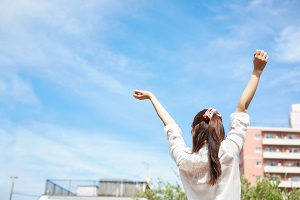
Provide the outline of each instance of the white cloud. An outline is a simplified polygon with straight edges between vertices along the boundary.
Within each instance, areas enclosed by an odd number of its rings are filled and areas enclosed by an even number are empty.
[[[275,39],[274,50],[275,57],[278,61],[283,62],[300,62],[300,28],[291,26],[289,26],[285,28],[279,33],[279,36]]]
[[[37,105],[39,104],[39,100],[35,94],[30,83],[27,81],[23,79],[16,74],[13,75],[9,74],[10,75],[0,77],[0,102],[10,105],[13,105],[17,103],[33,104]]]
[[[266,87],[277,88],[281,88],[280,91],[276,92],[279,94],[286,95],[283,93],[290,93],[295,94],[299,93],[300,89],[299,87],[300,81],[300,72],[298,71],[296,67],[295,70],[291,70],[291,68],[286,69],[284,68],[282,69],[274,70],[274,72],[270,75],[268,75],[269,79],[270,80],[266,83]]]
[[[17,68],[18,71],[42,78],[60,86],[83,98],[88,100],[100,98],[104,96],[98,92],[102,90],[115,94],[126,96],[131,89],[130,81],[136,79],[141,79],[153,76],[149,73],[142,73],[145,63],[130,58],[121,53],[115,52],[106,48],[102,39],[103,35],[108,34],[104,29],[108,27],[114,29],[110,31],[118,30],[118,28],[112,28],[120,23],[115,17],[121,15],[134,15],[130,11],[134,11],[138,6],[131,8],[127,3],[106,1],[91,1],[81,6],[79,1],[73,1],[71,5],[66,1],[58,1],[43,3],[33,0],[28,2],[20,1],[15,1],[3,3],[3,7],[6,6],[9,12],[1,13],[0,20],[8,22],[3,27],[2,31],[6,37],[0,49],[2,53],[2,61],[7,66]]]
[[[47,124],[43,124],[31,123],[33,124],[17,125],[9,124],[3,125],[0,131],[1,144],[0,147],[0,165],[3,167],[0,173],[1,177],[12,175],[19,175],[19,185],[30,180],[34,181],[22,189],[25,193],[32,190],[30,188],[43,178],[46,179],[89,179],[96,180],[99,178],[130,178],[134,177],[138,180],[144,180],[145,175],[157,176],[171,181],[178,179],[169,168],[175,165],[171,160],[167,151],[162,153],[152,146],[147,147],[142,144],[134,144],[120,137],[116,138],[113,133],[105,132],[91,132],[83,130],[78,130]],[[39,186],[40,190],[44,188],[44,182]]]

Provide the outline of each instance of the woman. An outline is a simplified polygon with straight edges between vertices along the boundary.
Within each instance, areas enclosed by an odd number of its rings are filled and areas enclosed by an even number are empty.
[[[135,90],[133,96],[137,99],[142,100],[149,99],[161,120],[165,125],[164,130],[168,140],[172,158],[176,163],[179,169],[182,182],[188,199],[193,200],[197,200],[201,199],[208,200],[216,199],[229,200],[240,200],[241,188],[239,166],[239,155],[246,138],[247,125],[249,122],[249,116],[246,112],[255,93],[262,73],[268,61],[268,56],[266,52],[262,50],[255,50],[253,62],[254,68],[249,81],[240,98],[235,112],[230,115],[230,130],[226,139],[221,114],[216,110],[212,108],[202,110],[195,116],[192,125],[192,136],[193,146],[191,149],[187,147],[184,141],[179,127],[153,94],[147,91]]]

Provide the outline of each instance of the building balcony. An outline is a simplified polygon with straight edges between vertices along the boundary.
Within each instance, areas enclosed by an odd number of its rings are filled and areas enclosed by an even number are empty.
[[[300,188],[300,181],[281,181],[278,187],[283,188]]]
[[[263,158],[266,159],[277,159],[294,160],[300,160],[300,153],[294,153],[278,152],[264,152],[263,154]]]
[[[278,166],[265,166],[264,168],[264,172],[267,173],[281,173],[296,174],[300,174],[300,167],[294,167]]]
[[[273,139],[267,138],[263,138],[262,140],[262,144],[265,145],[277,145],[292,146],[299,146],[300,142],[300,139],[279,139],[271,138]]]

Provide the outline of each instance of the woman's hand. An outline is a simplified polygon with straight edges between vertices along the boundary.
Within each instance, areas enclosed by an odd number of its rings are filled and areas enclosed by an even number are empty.
[[[257,75],[261,75],[261,74],[265,67],[268,61],[268,57],[267,52],[266,52],[263,50],[256,50],[254,54],[253,65],[254,63],[254,69],[253,73]]]
[[[152,93],[148,91],[134,90],[133,97],[134,97],[139,100],[141,100],[150,99],[153,94]]]

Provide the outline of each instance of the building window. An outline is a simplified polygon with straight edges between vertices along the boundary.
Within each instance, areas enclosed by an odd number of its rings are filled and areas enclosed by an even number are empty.
[[[276,149],[274,148],[268,147],[264,149],[266,150],[264,151],[271,152],[276,152]]]
[[[288,139],[298,139],[298,136],[296,135],[288,135]]]
[[[274,134],[265,134],[265,138],[272,139],[276,138],[276,135]]]
[[[254,137],[255,140],[260,140],[261,139],[261,135],[259,134],[255,134]]]
[[[255,149],[255,153],[261,153],[262,151],[263,150],[259,147],[258,147],[256,148]]]
[[[256,167],[262,167],[262,162],[258,161],[257,163],[256,161]]]
[[[291,181],[300,181],[300,176],[293,176],[295,177],[291,177]]]
[[[299,150],[295,148],[293,149],[292,150],[293,153],[298,153],[299,151]]]
[[[280,175],[276,175],[272,174],[271,176],[270,174],[270,179],[273,180],[280,180],[281,178],[281,176]]]
[[[267,164],[265,165],[270,166],[276,166],[277,165],[276,161],[269,161],[265,163]]]
[[[299,167],[299,165],[300,167],[299,162],[292,162],[288,163],[288,166],[291,167]]]

